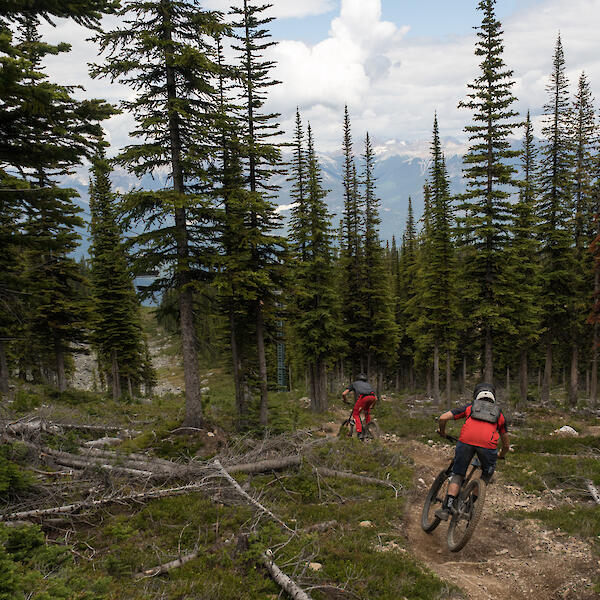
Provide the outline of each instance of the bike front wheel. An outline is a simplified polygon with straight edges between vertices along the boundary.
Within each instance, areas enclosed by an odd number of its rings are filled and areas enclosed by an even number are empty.
[[[379,426],[376,421],[370,421],[364,428],[364,440],[370,440],[379,438],[381,433]]]
[[[449,482],[449,478],[446,470],[443,470],[437,477],[430,488],[424,503],[421,518],[421,528],[427,533],[431,533],[438,526],[441,521],[435,514],[436,510],[442,507],[443,502],[446,495]]]
[[[450,551],[456,552],[462,549],[470,539],[482,515],[486,491],[486,484],[480,479],[474,479],[467,484],[460,494],[458,500],[458,506],[456,511],[453,515],[450,522],[447,534],[447,544]]]
[[[346,419],[341,425],[338,434],[338,438],[347,437],[352,437],[355,431],[354,426],[350,419]]]

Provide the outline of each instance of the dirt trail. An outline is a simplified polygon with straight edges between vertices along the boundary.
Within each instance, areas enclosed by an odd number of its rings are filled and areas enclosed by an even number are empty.
[[[545,531],[539,521],[530,520],[518,521],[505,516],[506,511],[516,508],[533,510],[557,505],[551,494],[541,497],[527,494],[517,487],[504,484],[501,472],[496,474],[496,481],[488,487],[483,516],[472,538],[462,551],[454,554],[447,549],[446,540],[447,524],[443,523],[431,534],[424,533],[420,526],[421,507],[429,486],[439,471],[447,465],[452,451],[447,445],[427,445],[416,442],[400,442],[405,453],[412,457],[415,463],[416,480],[410,509],[405,518],[410,551],[440,577],[462,588],[470,600],[514,600],[538,598],[551,599],[590,600],[599,596],[592,589],[591,578],[600,567],[587,544],[560,531]]]

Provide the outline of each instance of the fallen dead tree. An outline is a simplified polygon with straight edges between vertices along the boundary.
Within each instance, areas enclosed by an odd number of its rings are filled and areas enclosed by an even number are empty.
[[[310,596],[277,566],[273,560],[272,554],[268,551],[262,555],[263,563],[269,572],[274,581],[294,600],[312,600]]]
[[[600,505],[600,493],[596,487],[594,486],[592,481],[588,480],[586,480],[586,486],[592,497],[596,503]]]
[[[134,575],[134,579],[139,579],[153,577],[170,571],[180,567],[194,559],[198,556],[200,550],[196,549],[194,552],[180,557],[174,560],[143,571]]]
[[[50,422],[43,418],[38,416],[28,416],[15,421],[4,422],[4,428],[7,433],[26,435],[30,435],[40,433],[61,433],[67,430],[76,430],[103,433],[108,433],[110,432],[118,434],[118,438],[122,439],[140,434],[141,432],[137,430],[132,430],[117,426]]]
[[[318,474],[326,477],[343,478],[354,480],[363,483],[371,484],[389,487],[394,490],[396,497],[398,496],[399,491],[399,487],[397,487],[390,481],[367,476],[359,475],[349,472],[335,470],[323,467],[313,467],[314,471]]]
[[[193,492],[201,491],[207,487],[206,482],[203,481],[182,486],[169,488],[149,490],[149,491],[126,495],[116,496],[109,496],[94,500],[87,500],[55,507],[16,512],[0,515],[0,521],[9,521],[35,519],[34,520],[59,514],[73,514],[88,509],[112,503],[120,503],[139,502],[162,497],[181,495]]]
[[[241,496],[249,503],[259,510],[261,513],[265,514],[278,523],[285,529],[292,533],[294,531],[289,527],[278,517],[256,500],[250,496],[247,492],[244,491],[238,483],[220,463],[219,459],[215,459],[213,464],[217,469],[219,475],[226,479],[237,492]]]

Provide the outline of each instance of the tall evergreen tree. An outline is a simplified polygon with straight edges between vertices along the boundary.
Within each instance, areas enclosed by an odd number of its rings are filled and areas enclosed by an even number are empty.
[[[135,116],[138,126],[130,135],[140,141],[125,148],[116,161],[136,175],[153,174],[160,168],[168,168],[170,184],[160,191],[130,193],[124,204],[126,224],[143,226],[143,232],[134,239],[138,269],[145,272],[156,270],[162,274],[148,290],[154,292],[174,287],[178,290],[186,401],[185,425],[199,427],[203,422],[194,310],[194,281],[207,278],[207,266],[212,263],[210,241],[213,236],[211,207],[202,184],[208,179],[206,173],[214,152],[213,125],[217,103],[217,93],[211,82],[218,69],[212,59],[214,39],[221,29],[219,14],[201,10],[197,1],[166,0],[136,1],[128,2],[119,13],[124,26],[97,36],[102,52],[106,53],[105,64],[94,66],[93,75],[119,81],[136,91],[136,97],[121,104]]]
[[[469,87],[468,100],[458,105],[472,110],[474,123],[466,127],[471,143],[468,153],[464,156],[464,175],[467,180],[467,188],[462,208],[466,212],[462,224],[477,250],[470,265],[470,277],[478,287],[477,309],[472,317],[480,323],[483,338],[484,376],[487,381],[493,381],[493,341],[495,332],[501,331],[508,325],[507,318],[498,299],[503,293],[502,279],[498,277],[504,261],[504,249],[507,238],[507,227],[510,217],[510,188],[518,185],[515,177],[516,169],[510,162],[519,152],[510,149],[509,137],[517,124],[513,121],[517,114],[510,106],[516,101],[511,89],[514,84],[512,71],[506,68],[502,56],[504,51],[501,26],[495,15],[495,0],[481,0],[477,8],[483,13],[482,23],[477,32],[476,55],[482,58],[480,65],[481,73]]]
[[[375,158],[372,144],[368,132],[365,141],[363,181],[364,215],[365,222],[364,227],[363,274],[360,292],[364,299],[365,313],[366,319],[363,324],[365,344],[367,353],[367,370],[370,374],[373,370],[377,377],[377,393],[381,393],[384,368],[390,366],[392,355],[391,350],[396,347],[398,336],[394,315],[391,283],[384,257],[384,252],[379,237],[379,226],[381,222],[379,215],[380,202],[376,195]]]
[[[152,367],[148,364],[147,347],[142,334],[138,303],[128,266],[126,252],[117,221],[116,198],[111,189],[109,164],[102,151],[93,163],[93,180],[90,186],[91,234],[91,276],[93,295],[92,328],[91,340],[97,351],[100,368],[109,375],[108,379],[111,383],[113,399],[118,399],[123,393],[121,382],[126,382],[131,396],[132,387],[150,376],[143,371]]]
[[[512,229],[512,238],[509,249],[507,274],[513,289],[511,300],[512,311],[511,322],[513,335],[507,336],[507,354],[513,355],[516,349],[519,353],[520,391],[521,403],[527,402],[528,378],[528,364],[529,352],[539,340],[541,327],[540,284],[540,271],[539,258],[540,244],[538,232],[539,223],[538,210],[538,177],[537,150],[535,146],[533,127],[528,110],[521,159],[521,165],[523,176],[518,202],[514,206]]]
[[[295,206],[297,221],[306,225],[303,230],[296,228],[291,233],[291,238],[294,243],[295,266],[294,289],[295,303],[293,317],[293,324],[301,351],[308,368],[312,406],[313,410],[321,412],[327,409],[327,364],[336,353],[339,342],[339,320],[337,292],[334,283],[334,269],[330,226],[331,220],[325,201],[327,193],[323,188],[320,168],[315,151],[311,127],[308,125],[308,146],[306,152],[306,192],[304,204]],[[299,214],[301,210],[305,211],[304,215]]]
[[[424,349],[431,347],[433,351],[433,397],[436,402],[440,403],[439,376],[439,359],[440,351],[446,355],[446,396],[448,406],[451,400],[451,357],[456,341],[456,323],[458,319],[458,310],[456,300],[455,265],[455,254],[452,238],[453,212],[446,168],[439,135],[437,115],[434,119],[432,146],[432,160],[430,170],[430,197],[428,211],[429,225],[425,233],[426,257],[420,268],[418,289],[419,317],[412,327],[415,337]]]
[[[594,108],[594,102],[588,81],[585,73],[581,73],[573,107],[573,115],[571,131],[574,155],[573,176],[574,243],[575,251],[575,287],[573,291],[573,306],[571,340],[571,369],[569,391],[569,398],[572,405],[577,404],[579,381],[579,356],[592,342],[589,329],[584,326],[589,309],[590,297],[593,291],[593,274],[592,259],[589,248],[594,237],[593,196],[594,154],[597,138]]]
[[[363,217],[362,201],[359,194],[349,112],[346,105],[344,116],[343,146],[344,160],[343,173],[344,205],[342,225],[342,238],[340,256],[340,267],[343,274],[341,284],[344,290],[344,300],[342,308],[344,335],[350,348],[349,353],[352,373],[356,374],[358,370],[365,371],[365,348],[364,331],[361,324],[366,321],[366,312],[364,303],[361,296],[361,291],[363,287],[363,248],[360,233],[360,228]]]
[[[572,294],[574,283],[574,262],[572,226],[572,168],[573,162],[572,139],[570,134],[571,112],[562,43],[559,34],[556,44],[550,81],[546,88],[549,96],[548,103],[544,106],[545,122],[543,129],[545,140],[542,150],[540,189],[540,239],[542,243],[542,295],[543,301],[546,356],[542,389],[542,401],[548,401],[552,379],[553,347],[563,334],[571,331]]]
[[[275,44],[265,28],[273,19],[261,15],[270,5],[258,5],[252,0],[243,0],[243,6],[232,8],[231,13],[237,20],[234,24],[234,38],[238,43],[232,47],[238,52],[241,63],[241,108],[240,123],[242,132],[244,168],[248,192],[248,238],[251,244],[250,265],[254,291],[249,297],[249,314],[254,323],[260,397],[260,424],[266,427],[268,418],[268,388],[265,346],[266,338],[273,333],[273,317],[278,305],[278,293],[282,288],[284,240],[273,232],[280,227],[280,220],[270,196],[276,189],[272,181],[272,175],[276,173],[281,160],[279,148],[272,143],[272,138],[279,135],[278,114],[265,112],[264,107],[268,90],[278,83],[270,78],[269,73],[275,66],[273,62],[265,59],[263,53]]]

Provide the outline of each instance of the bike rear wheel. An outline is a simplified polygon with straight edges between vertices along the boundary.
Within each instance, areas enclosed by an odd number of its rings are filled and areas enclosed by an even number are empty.
[[[459,496],[457,512],[452,516],[447,534],[447,544],[450,551],[456,552],[462,549],[470,539],[482,515],[486,491],[486,484],[480,479],[474,479],[468,483]]]
[[[442,507],[443,502],[446,495],[449,482],[449,478],[446,470],[439,473],[429,490],[423,506],[421,518],[421,528],[427,533],[431,533],[438,526],[441,521],[435,514],[436,510]]]

